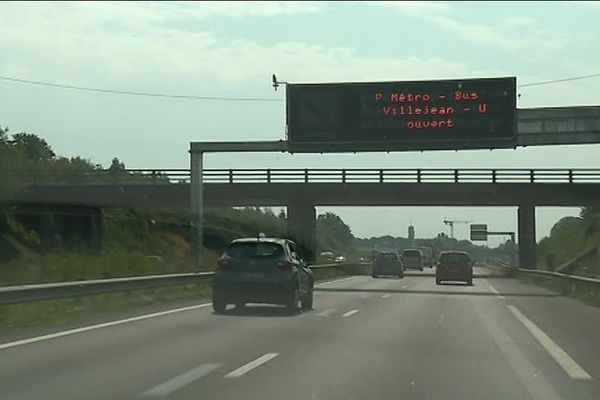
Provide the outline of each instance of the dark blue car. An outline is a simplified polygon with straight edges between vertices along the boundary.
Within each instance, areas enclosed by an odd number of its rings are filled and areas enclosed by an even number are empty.
[[[245,238],[232,241],[218,262],[219,267],[215,273],[213,292],[213,307],[215,312],[220,313],[225,312],[228,305],[232,304],[241,309],[248,303],[266,303],[284,305],[291,313],[295,313],[299,310],[298,303],[305,309],[311,309],[313,304],[313,275],[298,246],[292,240],[275,238]]]

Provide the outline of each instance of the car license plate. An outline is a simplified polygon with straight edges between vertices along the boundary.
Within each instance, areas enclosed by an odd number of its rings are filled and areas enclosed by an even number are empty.
[[[244,278],[250,280],[259,280],[264,278],[264,274],[260,272],[248,272],[244,274]]]

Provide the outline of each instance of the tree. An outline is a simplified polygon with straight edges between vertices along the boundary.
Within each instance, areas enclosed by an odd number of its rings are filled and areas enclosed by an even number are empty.
[[[286,220],[287,218],[285,210],[282,208],[279,213],[278,216],[279,219],[282,220]]]
[[[117,157],[114,157],[112,161],[110,168],[109,166],[109,171],[112,173],[116,173],[123,172],[125,171],[125,167],[124,163],[120,161]]]
[[[9,143],[8,133],[9,129],[8,127],[2,128],[1,124],[0,127],[0,145],[8,145]]]
[[[44,161],[49,161],[54,160],[55,154],[48,143],[43,139],[34,134],[22,132],[11,136],[13,138],[8,142],[16,149],[24,153],[28,160],[35,162]]]
[[[346,249],[354,244],[355,237],[352,233],[350,227],[344,223],[340,217],[333,213],[328,212],[317,217],[317,232],[319,240],[319,245],[320,249],[338,250]]]
[[[582,208],[580,215],[583,222],[583,226],[586,236],[593,236],[598,233],[600,233],[600,205],[593,205]]]

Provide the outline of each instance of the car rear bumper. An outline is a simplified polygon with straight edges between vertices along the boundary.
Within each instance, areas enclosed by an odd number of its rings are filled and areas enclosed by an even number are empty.
[[[446,272],[444,273],[436,273],[436,280],[441,281],[469,281],[473,279],[473,277],[471,273],[459,272]]]
[[[385,268],[379,267],[381,268],[374,268],[373,270],[373,274],[376,275],[402,275],[403,273],[403,269],[399,268]]]
[[[239,302],[254,303],[287,304],[293,292],[294,288],[293,282],[288,282],[284,283],[239,283],[215,284],[213,296],[218,296],[224,301],[228,303],[235,303]]]

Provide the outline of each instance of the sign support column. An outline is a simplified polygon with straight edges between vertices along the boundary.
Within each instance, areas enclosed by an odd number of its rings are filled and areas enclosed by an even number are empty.
[[[197,265],[200,265],[203,261],[203,173],[203,151],[194,151],[190,149],[190,171],[191,175],[190,190],[190,204],[191,226],[191,234],[193,253]]]

